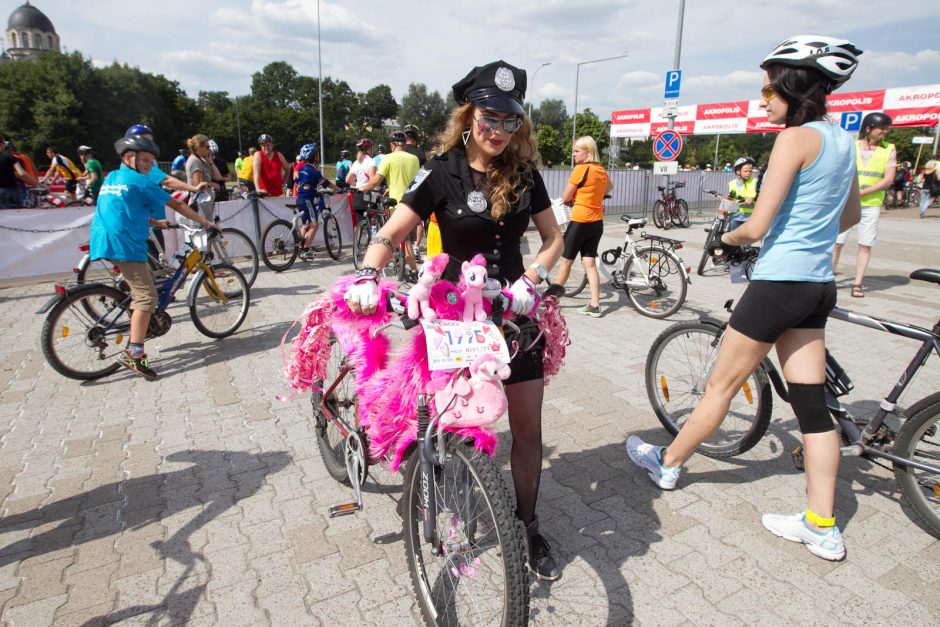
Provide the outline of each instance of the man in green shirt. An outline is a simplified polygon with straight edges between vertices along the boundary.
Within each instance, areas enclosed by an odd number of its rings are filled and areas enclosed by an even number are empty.
[[[78,153],[85,168],[85,172],[81,179],[86,189],[86,197],[90,198],[93,202],[97,201],[98,194],[104,179],[103,170],[99,162],[94,158],[91,147],[83,145],[78,148]]]

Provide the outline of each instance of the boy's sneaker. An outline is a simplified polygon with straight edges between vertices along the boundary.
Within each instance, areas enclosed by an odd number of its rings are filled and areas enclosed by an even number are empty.
[[[311,261],[315,259],[315,252],[310,249],[305,249],[300,252],[299,257],[302,260],[307,261]]]
[[[772,533],[787,540],[804,544],[809,551],[815,555],[824,559],[835,561],[843,559],[846,553],[844,542],[839,529],[834,526],[824,533],[818,532],[808,527],[805,522],[805,512],[790,516],[766,514],[762,516],[762,525]]]
[[[144,354],[138,357],[132,357],[125,351],[116,357],[117,362],[126,368],[140,375],[150,381],[157,379],[158,375],[149,365],[148,355]]]
[[[593,307],[589,305],[585,305],[584,307],[578,310],[578,314],[587,315],[596,318],[604,317],[604,313],[600,309],[600,307]]]
[[[630,436],[626,443],[626,448],[631,461],[648,471],[648,475],[655,484],[662,489],[671,490],[675,488],[681,471],[681,467],[667,467],[662,464],[662,455],[665,447],[654,446],[645,442],[637,436]]]

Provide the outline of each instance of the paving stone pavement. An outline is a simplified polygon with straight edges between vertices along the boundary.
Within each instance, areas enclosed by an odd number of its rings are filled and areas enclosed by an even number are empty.
[[[95,625],[99,624],[284,625],[411,624],[417,622],[397,515],[401,478],[383,473],[366,487],[364,512],[330,521],[326,508],[351,496],[329,478],[319,458],[306,395],[284,402],[275,397],[289,392],[280,371],[280,339],[304,306],[350,266],[348,251],[342,264],[319,258],[278,275],[263,269],[251,294],[252,306],[240,333],[216,342],[199,335],[181,304],[174,305],[172,331],[147,345],[162,379],[152,383],[122,372],[89,384],[64,379],[47,366],[37,345],[43,317],[33,314],[52,291],[50,282],[0,287],[0,314],[5,322],[0,357],[0,620],[6,625]],[[891,472],[855,458],[843,461],[836,512],[849,548],[847,560],[833,565],[765,532],[759,521],[762,512],[796,512],[803,505],[804,477],[793,469],[788,452],[799,438],[790,408],[776,400],[769,434],[749,453],[725,462],[694,456],[674,493],[661,493],[627,460],[622,443],[631,432],[662,444],[669,441],[649,407],[643,383],[644,358],[654,337],[677,319],[693,319],[703,311],[725,316],[720,303],[741,293],[724,278],[693,278],[687,306],[670,321],[651,320],[634,312],[623,295],[603,290],[604,319],[569,316],[572,343],[564,372],[547,387],[544,414],[545,460],[538,514],[565,572],[560,582],[532,584],[532,624],[874,624],[923,625],[940,623],[940,542],[919,527],[900,498]],[[899,210],[883,216],[865,299],[849,299],[847,274],[855,256],[853,239],[844,253],[839,295],[842,306],[930,327],[938,319],[938,288],[906,278],[913,268],[940,267],[940,216],[918,221],[915,210]],[[916,348],[910,341],[839,322],[830,323],[829,345],[857,385],[846,404],[858,414],[870,414]],[[681,254],[692,267],[698,262],[708,216],[700,216],[690,229],[669,232],[689,242]],[[934,358],[903,400],[908,404],[940,388],[940,368]],[[508,428],[503,421],[498,459],[508,479]],[[603,247],[622,239],[621,222],[611,219]],[[587,301],[579,298],[564,302],[570,313]]]

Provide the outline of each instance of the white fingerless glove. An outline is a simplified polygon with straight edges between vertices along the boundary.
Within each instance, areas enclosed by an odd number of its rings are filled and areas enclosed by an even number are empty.
[[[536,303],[536,291],[534,283],[529,279],[527,275],[523,274],[510,288],[510,293],[512,297],[512,302],[510,308],[513,313],[517,315],[528,315],[532,310]]]
[[[365,313],[372,313],[378,302],[378,285],[375,277],[360,277],[355,284],[349,287],[344,296],[344,300],[351,306],[355,304]]]

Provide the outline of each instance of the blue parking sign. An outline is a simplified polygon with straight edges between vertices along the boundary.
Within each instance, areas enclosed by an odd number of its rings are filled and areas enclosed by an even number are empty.
[[[843,112],[841,116],[840,126],[847,131],[853,132],[855,131],[859,131],[861,127],[862,116],[862,112]]]
[[[679,97],[680,92],[681,74],[681,70],[674,70],[666,71],[665,82],[664,99],[675,99]]]

